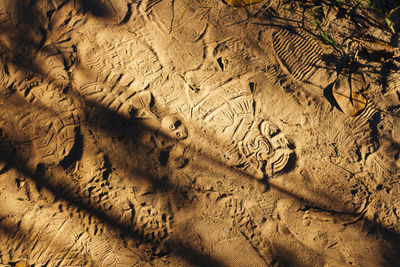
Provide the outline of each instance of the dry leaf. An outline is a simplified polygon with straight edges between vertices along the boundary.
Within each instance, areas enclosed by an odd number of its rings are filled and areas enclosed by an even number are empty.
[[[27,267],[28,265],[29,264],[25,261],[18,261],[15,265],[15,267]]]
[[[378,40],[360,39],[355,39],[358,40],[362,45],[362,46],[366,48],[368,52],[369,56],[376,60],[379,59],[390,59],[398,55],[399,49],[394,47],[387,43]]]
[[[375,50],[384,50],[388,51],[393,52],[395,48],[389,44],[382,41],[377,40],[363,39],[355,39],[358,40],[365,46],[370,49]]]
[[[352,116],[356,116],[366,107],[367,99],[362,95],[361,91],[366,88],[364,78],[362,74],[350,73],[346,74],[340,74],[337,79],[333,87],[333,95],[337,103],[343,112],[348,115]]]
[[[237,7],[242,7],[258,3],[262,2],[264,0],[223,0],[223,2],[224,2],[230,6]]]

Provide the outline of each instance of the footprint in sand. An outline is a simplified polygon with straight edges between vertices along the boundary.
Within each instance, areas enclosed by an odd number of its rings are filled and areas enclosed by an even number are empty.
[[[287,227],[292,235],[305,246],[323,254],[327,263],[334,263],[338,266],[385,266],[385,260],[384,249],[385,245],[363,231],[362,227],[357,221],[361,218],[362,214],[353,215],[330,212],[314,209],[305,210],[303,206],[297,201],[289,199],[281,199],[276,206],[281,220]]]

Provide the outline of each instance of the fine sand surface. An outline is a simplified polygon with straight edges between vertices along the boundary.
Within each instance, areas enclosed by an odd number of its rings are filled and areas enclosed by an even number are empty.
[[[323,23],[318,27],[314,25],[315,17],[301,1],[272,1],[244,7],[232,7],[220,1],[180,0],[145,1],[122,0],[0,0],[0,266],[339,266],[400,266],[400,71],[399,35],[392,33],[378,13],[371,9],[345,9],[329,3],[315,10]],[[324,43],[320,36],[325,31],[337,45]],[[394,14],[391,21],[400,19]]]

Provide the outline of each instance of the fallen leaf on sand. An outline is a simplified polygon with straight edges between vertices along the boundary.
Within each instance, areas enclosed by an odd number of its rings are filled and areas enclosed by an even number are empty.
[[[230,6],[237,7],[242,7],[258,3],[262,2],[264,0],[223,0],[223,2],[224,2]]]
[[[332,91],[334,97],[341,110],[346,114],[352,116],[356,116],[366,107],[367,99],[363,96],[361,92],[365,87],[365,82],[362,74],[350,73],[346,74],[339,74],[338,78],[334,84]]]
[[[28,265],[29,264],[25,261],[18,261],[15,265],[15,267],[27,267]]]

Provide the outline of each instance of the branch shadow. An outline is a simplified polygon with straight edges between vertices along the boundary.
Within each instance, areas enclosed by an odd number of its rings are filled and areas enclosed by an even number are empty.
[[[65,174],[64,169],[57,167],[49,168],[42,164],[37,165],[35,169],[24,164],[26,158],[21,155],[19,151],[16,151],[13,158],[7,162],[8,169],[13,168],[17,170],[34,181],[38,187],[47,189],[54,195],[55,201],[58,199],[63,200],[72,205],[77,209],[94,216],[104,223],[117,231],[124,238],[128,237],[141,243],[149,244],[152,247],[160,245],[160,242],[148,238],[139,230],[135,229],[135,225],[126,225],[110,215],[107,210],[103,210],[89,204],[81,201],[82,197],[69,189],[68,184],[69,177]],[[176,251],[182,258],[182,259],[191,263],[199,262],[209,263],[213,266],[223,266],[222,263],[206,255],[194,248],[184,245]],[[166,249],[160,255],[171,252],[171,249],[182,243],[178,240],[169,238],[165,241]],[[144,179],[148,179],[156,183],[159,179],[151,176],[147,173],[142,173],[138,174]],[[176,190],[176,185],[173,187],[163,187],[162,190],[168,192],[172,190]],[[11,142],[19,143],[19,140],[12,140],[9,134],[6,133]],[[9,151],[1,147],[0,152]]]

